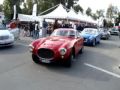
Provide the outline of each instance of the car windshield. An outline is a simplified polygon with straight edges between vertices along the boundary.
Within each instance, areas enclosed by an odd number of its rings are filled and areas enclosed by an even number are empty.
[[[83,33],[88,34],[96,34],[98,32],[96,30],[92,29],[85,29],[84,28]]]
[[[50,35],[53,36],[68,36],[75,37],[75,31],[69,30],[56,30]]]
[[[118,31],[118,29],[114,28],[112,28],[112,31]]]
[[[4,25],[0,24],[0,30],[6,30],[6,27]]]

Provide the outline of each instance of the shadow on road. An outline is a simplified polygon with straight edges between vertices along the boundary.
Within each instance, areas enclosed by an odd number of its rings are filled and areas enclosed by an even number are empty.
[[[0,49],[0,53],[1,55],[4,54],[2,55],[7,54],[5,55],[10,54],[19,54],[24,53],[28,51],[28,48],[22,46],[21,48],[21,45],[19,45],[15,44],[15,45],[11,47],[12,46],[8,47],[1,47]]]
[[[60,75],[73,77],[83,79],[87,79],[85,80],[89,79],[97,81],[101,81],[108,82],[110,79],[111,81],[112,76],[105,73],[89,67],[84,64],[84,63],[88,63],[98,66],[98,67],[110,69],[109,67],[111,67],[112,70],[112,64],[117,63],[118,63],[116,59],[115,61],[114,59],[110,57],[100,53],[99,51],[97,52],[87,48],[88,49],[85,49],[83,54],[78,56],[74,62],[73,60],[72,67],[70,68],[66,68],[62,66],[58,65],[54,65],[42,64],[42,67],[44,67],[52,73],[58,74]],[[108,62],[111,61],[111,63]],[[38,67],[39,69],[39,64]],[[41,65],[40,66],[41,68]]]

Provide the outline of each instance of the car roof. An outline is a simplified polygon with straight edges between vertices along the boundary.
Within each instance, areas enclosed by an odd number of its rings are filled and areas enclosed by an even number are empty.
[[[84,28],[83,31],[87,29],[89,29],[93,30],[98,31],[98,29],[92,28]]]
[[[78,31],[76,29],[70,28],[59,28],[54,30],[61,30],[72,31]]]

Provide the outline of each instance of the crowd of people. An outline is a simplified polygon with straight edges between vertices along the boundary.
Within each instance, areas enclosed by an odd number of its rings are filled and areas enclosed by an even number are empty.
[[[22,35],[25,37],[31,37],[37,39],[40,37],[46,37],[46,36],[51,34],[55,29],[60,28],[73,28],[79,31],[79,32],[82,31],[85,27],[89,27],[84,25],[86,24],[84,24],[79,22],[75,22],[73,23],[69,22],[66,20],[60,21],[60,23],[57,19],[53,22],[55,23],[48,22],[44,19],[42,23],[36,21],[32,22],[33,21],[27,22],[23,22],[25,23],[18,21],[16,22],[18,23],[13,23],[11,26],[11,28],[14,28],[16,25],[19,29],[20,33],[22,32]]]

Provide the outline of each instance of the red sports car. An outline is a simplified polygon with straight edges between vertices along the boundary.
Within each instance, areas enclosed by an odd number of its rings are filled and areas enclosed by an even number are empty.
[[[82,39],[84,38],[82,38],[77,30],[66,28],[62,28],[58,29],[54,30],[54,31],[50,36],[43,38],[38,39],[32,42],[29,46],[30,50],[32,53],[32,58],[35,63],[41,63],[39,62],[46,63],[59,62],[65,65],[66,66],[70,67],[71,66],[71,62],[74,57],[79,53],[82,53],[84,45],[83,47],[84,40]]]

